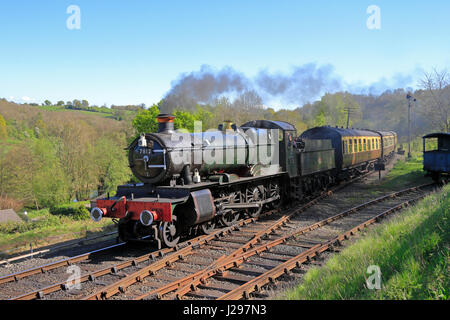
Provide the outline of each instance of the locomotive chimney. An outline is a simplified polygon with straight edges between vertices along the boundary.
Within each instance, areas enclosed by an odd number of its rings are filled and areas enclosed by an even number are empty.
[[[175,119],[175,116],[168,114],[161,114],[157,116],[158,126],[158,133],[173,133],[174,131],[174,124],[173,120]]]

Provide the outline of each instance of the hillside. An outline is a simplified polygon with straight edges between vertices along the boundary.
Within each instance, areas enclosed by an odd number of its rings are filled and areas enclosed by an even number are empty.
[[[24,206],[35,208],[50,207],[71,201],[88,199],[93,193],[113,191],[118,184],[126,182],[132,177],[127,164],[124,148],[135,133],[129,120],[116,120],[112,112],[92,112],[80,110],[69,110],[59,106],[35,106],[14,104],[3,99],[0,102],[0,115],[4,118],[5,134],[0,139],[0,207],[14,207],[18,209]]]

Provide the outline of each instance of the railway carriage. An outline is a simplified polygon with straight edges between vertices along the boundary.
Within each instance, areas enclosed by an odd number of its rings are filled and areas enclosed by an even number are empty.
[[[348,179],[363,171],[373,167],[373,163],[377,161],[382,156],[382,146],[380,134],[375,131],[351,129],[347,129],[336,127],[324,126],[310,129],[305,131],[301,136],[304,139],[330,139],[334,152],[336,167],[339,171],[340,178]]]
[[[360,174],[371,168],[374,161],[381,161],[395,144],[392,133],[381,134],[375,131],[344,129],[326,127],[314,128],[306,131],[298,138],[295,126],[283,121],[257,120],[248,122],[239,127],[225,123],[216,130],[198,133],[179,133],[174,130],[173,115],[159,115],[158,120],[158,132],[141,134],[128,147],[128,159],[132,172],[142,183],[119,186],[114,197],[98,198],[91,202],[91,217],[95,222],[105,217],[114,219],[118,224],[119,238],[125,241],[146,239],[169,247],[175,246],[182,237],[199,233],[210,233],[215,227],[232,225],[242,216],[257,217],[264,208],[275,208],[281,205],[304,200],[346,178]]]
[[[450,176],[450,133],[444,133],[433,133],[423,136],[423,168],[427,173],[427,175],[432,177],[436,181],[449,180]]]
[[[378,131],[382,138],[381,140],[382,146],[382,153],[381,157],[385,160],[387,160],[392,157],[395,151],[395,148],[397,144],[397,135],[395,132],[391,131]]]

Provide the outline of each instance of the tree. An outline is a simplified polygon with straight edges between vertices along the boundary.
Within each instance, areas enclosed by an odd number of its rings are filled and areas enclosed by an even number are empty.
[[[197,121],[201,121],[203,130],[204,131],[210,128],[211,128],[212,124],[213,117],[213,113],[208,110],[205,109],[207,108],[203,108],[197,104],[196,109],[195,117]]]
[[[132,125],[136,131],[137,135],[144,133],[156,132],[158,128],[158,123],[156,117],[160,114],[159,110],[158,105],[154,104],[149,109],[139,111],[135,118],[132,121]]]
[[[0,139],[4,139],[8,137],[8,134],[6,122],[2,115],[0,113]]]
[[[425,73],[424,77],[421,82],[421,86],[425,91],[423,97],[426,103],[425,109],[424,111],[428,116],[433,125],[443,131],[450,132],[450,77],[446,70],[440,70],[434,69],[433,72]]]
[[[64,173],[63,167],[56,154],[55,141],[48,139],[35,139],[32,145],[32,160],[33,178],[31,182],[31,191],[36,207],[51,207],[62,203],[66,201],[68,197],[68,184],[67,177]]]
[[[128,165],[126,153],[122,148],[118,148],[116,141],[118,140],[122,141],[124,137],[119,137],[116,135],[100,138],[96,143],[95,147],[97,158],[95,161],[98,167],[99,176],[98,185],[98,193],[101,194],[107,192],[111,192],[115,190],[119,184],[125,183],[129,181],[132,175]],[[105,158],[104,154],[108,154],[109,156]]]
[[[77,99],[75,99],[74,101],[73,99],[72,105],[76,108],[81,108],[82,104],[81,106],[81,101]]]
[[[61,101],[61,100],[57,102],[57,106],[64,106],[64,101]]]
[[[48,106],[52,105],[51,101],[47,100],[45,100],[44,103],[47,107]]]
[[[197,119],[195,115],[189,112],[183,111],[175,111],[174,114],[175,117],[174,122],[174,128],[182,131],[194,132],[194,123]]]

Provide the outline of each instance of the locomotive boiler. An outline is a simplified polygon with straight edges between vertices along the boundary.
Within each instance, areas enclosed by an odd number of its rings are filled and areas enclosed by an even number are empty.
[[[217,130],[195,133],[189,133],[175,132],[173,123],[174,117],[170,115],[161,115],[157,117],[159,127],[158,132],[143,134],[132,142],[129,147],[129,165],[134,175],[143,183],[163,185],[188,184],[201,182],[201,177],[209,176],[216,172],[224,172],[230,174],[237,174],[241,176],[253,176],[259,170],[276,162],[278,141],[272,137],[272,132],[266,129],[250,128],[245,129],[233,127],[230,122],[226,122],[227,127],[223,130]]]

